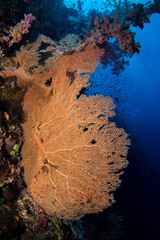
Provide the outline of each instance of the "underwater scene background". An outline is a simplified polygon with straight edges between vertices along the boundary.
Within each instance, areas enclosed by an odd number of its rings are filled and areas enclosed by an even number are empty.
[[[159,240],[160,212],[160,156],[159,152],[160,144],[160,66],[159,50],[160,34],[160,0],[153,1],[99,0],[0,0],[0,151],[0,239],[59,239],[112,240]],[[54,119],[61,118],[69,102],[69,110],[75,103],[79,110],[82,99],[95,99],[100,95],[113,99],[116,115],[111,115],[112,102],[108,108],[103,105],[101,114],[96,118],[100,119],[107,115],[106,122],[115,123],[115,132],[124,129],[118,136],[114,133],[107,139],[124,136],[123,142],[117,140],[118,147],[111,149],[113,160],[108,164],[112,167],[116,162],[118,167],[109,171],[107,175],[116,174],[119,178],[111,177],[112,184],[117,186],[110,190],[98,189],[101,184],[97,180],[97,191],[103,192],[102,198],[94,198],[92,207],[89,196],[81,198],[87,208],[80,205],[81,197],[78,196],[73,205],[68,205],[66,194],[62,192],[64,183],[53,177],[56,183],[50,192],[57,188],[66,208],[61,210],[61,205],[57,205],[59,209],[54,211],[50,210],[49,198],[43,203],[44,195],[49,195],[47,177],[47,167],[55,168],[55,172],[61,171],[61,166],[45,158],[42,168],[33,163],[40,151],[42,152],[41,159],[45,150],[44,138],[49,135],[50,129],[45,135],[41,130],[46,124],[38,119],[48,117],[48,122],[53,121],[47,113],[46,106],[61,104],[60,112]],[[32,138],[33,134],[32,129],[41,134],[40,150],[30,147],[37,145]],[[106,170],[93,163],[96,173],[92,172],[94,176],[99,176],[99,170],[102,181]],[[78,127],[83,127],[83,134],[90,130],[92,134],[95,130],[92,122]],[[64,121],[67,129],[71,121],[76,124],[76,113],[71,116]],[[91,113],[87,104],[85,109],[83,102],[82,118],[85,111],[91,116],[95,111],[94,105]],[[98,141],[93,133],[89,146],[95,147]],[[79,142],[83,140],[79,133],[70,140]],[[43,194],[39,193],[38,186],[40,180],[44,185]],[[54,131],[58,133],[61,123],[57,123]],[[117,164],[114,154],[114,150],[119,153]],[[37,111],[32,107],[36,102],[40,109]],[[101,164],[100,160],[90,153],[93,159]],[[73,98],[68,99],[66,88]],[[98,130],[104,129],[105,124],[103,119],[103,124]],[[40,110],[44,109],[45,114],[39,115]],[[66,98],[61,102],[60,94]],[[99,134],[100,144],[104,143]],[[65,175],[65,165],[61,172]],[[56,209],[56,199],[52,202]],[[75,209],[73,214],[67,209]],[[79,165],[82,169],[89,166]],[[49,154],[53,153],[49,145]],[[69,139],[67,133],[63,138]],[[74,172],[69,169],[67,174]],[[104,21],[108,30],[105,30]],[[48,100],[47,96],[55,101]],[[94,100],[91,100],[90,109]],[[98,152],[99,156],[105,154]],[[34,168],[39,170],[31,172]],[[75,90],[70,88],[75,85]],[[38,123],[35,128],[33,123]],[[68,38],[69,34],[75,34]],[[85,122],[86,114],[82,122]],[[63,146],[67,146],[65,140]],[[70,159],[70,155],[64,155]],[[102,16],[107,16],[107,20]]]

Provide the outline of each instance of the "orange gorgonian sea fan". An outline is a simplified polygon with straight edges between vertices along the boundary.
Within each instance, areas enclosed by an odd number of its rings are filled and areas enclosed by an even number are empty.
[[[57,56],[52,59],[52,67],[40,76],[34,76],[34,85],[30,87],[25,97],[24,104],[24,110],[27,114],[27,121],[23,124],[25,140],[22,151],[25,181],[27,182],[28,188],[34,199],[47,213],[68,220],[78,219],[87,213],[94,213],[102,210],[112,205],[114,201],[113,193],[121,183],[120,176],[128,163],[126,158],[130,141],[124,130],[116,127],[115,123],[109,121],[109,117],[114,116],[114,104],[111,98],[97,95],[88,97],[81,93],[81,89],[88,85],[90,74],[99,63],[99,57],[103,50],[94,49],[91,47],[86,47],[83,51]],[[50,94],[44,94],[44,88],[49,89]],[[45,86],[41,89],[42,84]],[[37,84],[40,83],[40,88]]]

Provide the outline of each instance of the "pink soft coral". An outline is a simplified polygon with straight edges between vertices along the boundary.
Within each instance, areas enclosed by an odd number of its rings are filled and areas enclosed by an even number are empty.
[[[22,39],[22,35],[27,34],[28,32],[28,28],[32,26],[30,24],[34,19],[35,21],[35,17],[31,14],[33,13],[31,13],[27,15],[25,13],[24,15],[24,19],[19,22],[15,27],[10,29],[9,34],[9,35],[4,37],[3,39],[7,42],[9,46],[11,46],[15,43],[21,42],[19,41]]]

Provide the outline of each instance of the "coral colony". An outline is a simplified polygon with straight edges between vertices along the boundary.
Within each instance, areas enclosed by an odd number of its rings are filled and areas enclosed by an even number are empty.
[[[126,0],[125,11],[120,4],[109,15],[101,16],[91,15],[91,24],[87,25],[85,20],[83,26],[79,24],[77,29],[69,34],[65,29],[60,40],[53,40],[40,32],[34,42],[24,44],[23,35],[28,33],[34,19],[40,30],[44,28],[35,9],[34,13],[24,14],[24,19],[17,23],[14,27],[5,25],[3,14],[5,8],[0,9],[0,56],[1,62],[0,73],[1,79],[6,79],[4,85],[0,84],[3,98],[9,94],[7,89],[14,89],[14,98],[22,99],[24,95],[24,100],[20,102],[26,117],[22,124],[23,132],[15,125],[9,112],[3,110],[2,114],[9,129],[0,127],[0,145],[1,149],[5,148],[13,163],[6,162],[5,157],[1,155],[1,163],[3,167],[7,165],[11,172],[11,176],[1,185],[11,184],[16,176],[18,191],[25,188],[24,195],[31,207],[31,197],[25,195],[25,191],[31,194],[35,203],[31,211],[38,205],[37,216],[46,227],[47,219],[39,216],[43,208],[47,214],[66,220],[76,220],[88,213],[95,213],[103,210],[114,204],[114,193],[121,183],[120,177],[128,163],[127,154],[130,143],[128,136],[124,129],[118,128],[114,122],[110,122],[109,118],[115,115],[114,110],[115,106],[111,98],[100,95],[86,97],[82,90],[89,86],[90,73],[93,73],[100,62],[106,67],[111,61],[114,65],[112,73],[118,75],[123,69],[127,62],[126,58],[140,52],[140,44],[135,42],[135,33],[130,30],[131,25],[143,28],[144,23],[149,21],[149,16],[155,12],[159,13],[160,2],[144,4],[128,4]],[[27,219],[23,209],[25,205],[23,201],[19,200],[18,205],[19,213],[24,212],[21,216]],[[16,198],[11,190],[5,191],[5,197]],[[22,140],[23,142],[21,164],[19,156]],[[33,1],[24,1],[25,6],[29,6]],[[25,91],[18,87],[17,83],[25,86]],[[24,182],[21,175],[22,166],[24,170]],[[55,37],[58,39],[60,33],[55,31]],[[10,50],[12,54],[12,58],[7,57]],[[13,48],[17,45],[17,51]],[[48,23],[46,30],[50,27]],[[25,182],[28,187],[26,191]]]
[[[9,45],[10,46],[11,46],[15,43],[17,43],[22,39],[22,35],[29,33],[28,28],[31,27],[30,22],[31,24],[34,19],[35,21],[35,17],[31,15],[33,14],[27,14],[29,15],[24,14],[24,18],[21,22],[16,25],[10,33],[6,40]]]

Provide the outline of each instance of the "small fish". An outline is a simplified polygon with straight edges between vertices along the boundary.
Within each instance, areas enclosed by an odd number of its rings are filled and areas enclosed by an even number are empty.
[[[10,67],[13,65],[13,61],[11,59],[10,61],[10,65],[9,63]]]
[[[10,207],[3,204],[2,205],[3,207],[9,210],[10,210]]]
[[[1,89],[4,89],[6,87],[4,86],[0,86]]]
[[[15,172],[15,165],[13,164],[11,168],[11,174],[12,176]]]
[[[19,216],[15,215],[16,220],[19,221]]]
[[[6,112],[4,112],[4,116],[7,121],[9,121],[9,114]]]

